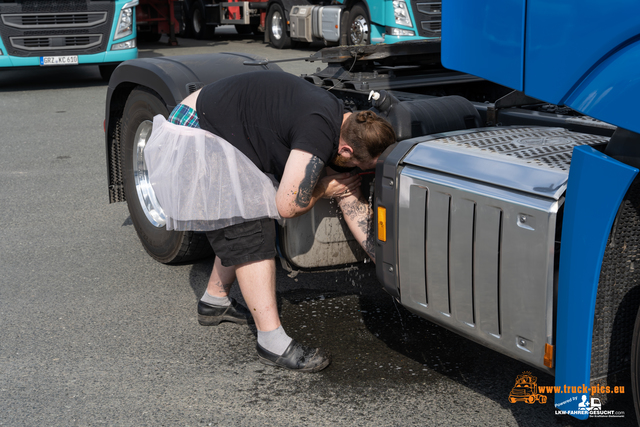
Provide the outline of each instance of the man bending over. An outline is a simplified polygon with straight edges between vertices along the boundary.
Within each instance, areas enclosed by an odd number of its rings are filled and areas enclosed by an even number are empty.
[[[187,97],[172,113],[168,120],[172,123],[201,128],[223,138],[245,155],[264,173],[279,183],[276,195],[277,211],[282,218],[291,218],[307,213],[321,197],[336,197],[351,231],[373,260],[374,255],[372,237],[368,230],[372,217],[371,209],[360,193],[360,177],[344,171],[348,168],[373,169],[381,153],[396,140],[390,124],[370,111],[348,112],[334,95],[298,77],[283,72],[261,71],[233,76],[208,85]],[[328,366],[332,358],[323,349],[307,347],[288,337],[281,324],[276,303],[275,263],[276,249],[276,228],[273,218],[245,222],[206,233],[216,255],[213,269],[206,291],[198,305],[199,322],[203,325],[218,325],[222,320],[245,324],[253,318],[257,329],[257,352],[261,363],[306,372],[316,372]],[[228,298],[230,288],[237,279],[248,309]]]

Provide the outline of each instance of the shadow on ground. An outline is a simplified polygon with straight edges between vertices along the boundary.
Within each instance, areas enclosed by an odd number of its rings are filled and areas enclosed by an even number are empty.
[[[386,389],[453,381],[493,400],[511,412],[519,425],[600,426],[636,426],[630,388],[622,398],[608,404],[603,410],[625,411],[625,418],[593,419],[583,422],[566,415],[554,415],[554,395],[549,395],[547,404],[508,403],[508,397],[518,375],[530,370],[537,377],[539,385],[554,385],[553,376],[479,345],[407,311],[383,290],[376,278],[373,265],[366,264],[346,270],[329,272],[302,273],[292,278],[278,266],[277,275],[279,309],[283,324],[288,334],[302,342],[327,348],[333,355],[332,365],[320,374],[322,383],[330,387],[344,387],[354,389]],[[210,260],[194,265],[191,271],[191,285],[194,291],[194,302],[204,293],[212,264]],[[243,301],[235,285],[231,295]],[[452,405],[456,405],[456,395],[452,394]]]

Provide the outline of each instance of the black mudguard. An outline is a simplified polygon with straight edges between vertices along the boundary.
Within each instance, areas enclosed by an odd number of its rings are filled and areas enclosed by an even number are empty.
[[[162,100],[170,111],[188,95],[203,85],[214,82],[223,78],[242,73],[265,70],[273,70],[282,71],[280,67],[274,64],[258,65],[248,65],[251,63],[256,64],[265,59],[254,55],[235,53],[219,53],[194,55],[137,59],[125,61],[116,68],[111,77],[106,98],[105,129],[106,151],[109,192],[109,199],[111,203],[125,200],[122,185],[120,150],[119,123],[122,117],[124,105],[131,91],[138,86],[143,86],[155,92]]]
[[[137,59],[126,61],[116,68],[111,77],[109,84],[106,103],[106,118],[108,123],[112,104],[111,99],[114,93],[122,86],[142,85],[158,93],[170,110],[190,93],[188,85],[196,83],[207,84],[229,76],[241,73],[263,70],[282,70],[276,64],[258,65],[245,65],[246,62],[254,62],[264,59],[253,55],[234,53],[219,53],[217,54],[207,54]]]

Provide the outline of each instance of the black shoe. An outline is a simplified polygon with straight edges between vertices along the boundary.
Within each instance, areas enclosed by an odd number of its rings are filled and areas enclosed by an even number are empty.
[[[281,367],[287,369],[303,372],[317,372],[327,367],[331,362],[331,355],[327,352],[320,348],[311,348],[300,344],[293,340],[281,356],[269,352],[257,343],[257,349],[259,361],[266,365]]]
[[[199,300],[197,309],[198,313],[198,320],[201,326],[214,326],[223,321],[234,322],[234,323],[243,324],[253,323],[253,319],[249,310],[243,306],[237,303],[234,299],[230,298],[231,305],[227,306],[215,306],[209,305]]]

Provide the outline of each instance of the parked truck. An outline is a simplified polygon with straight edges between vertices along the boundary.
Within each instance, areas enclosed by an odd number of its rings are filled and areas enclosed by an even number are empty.
[[[102,76],[106,81],[119,63],[137,57],[135,16],[134,9],[139,0],[118,0],[104,1],[78,0],[72,1],[50,0],[39,0],[23,1],[0,1],[0,69],[12,69],[20,67],[35,67],[66,66],[90,64],[98,65]]]
[[[261,0],[222,2],[211,0],[184,0],[184,5],[186,12],[188,29],[198,38],[211,37],[217,25],[234,24],[239,33],[264,33],[265,40],[278,49],[289,48],[295,42],[307,43],[317,41],[323,41],[328,45],[356,45],[398,42],[440,37],[441,1],[393,0],[340,0],[336,2],[327,0]]]
[[[636,415],[640,408],[640,290],[637,264],[640,251],[640,134],[634,103],[640,89],[636,73],[640,60],[640,6],[634,0],[621,0],[604,11],[595,0],[564,0],[551,9],[545,1],[506,2],[450,0],[444,4],[442,45],[432,40],[387,45],[325,48],[312,58],[327,64],[323,70],[300,78],[331,91],[353,109],[372,108],[392,122],[399,140],[378,160],[372,194],[376,219],[376,274],[384,289],[408,310],[487,347],[555,376],[557,409],[583,420],[590,412],[579,407],[583,394],[606,404],[614,387],[631,382]],[[265,60],[241,54],[130,60],[117,69],[109,84],[106,111],[106,141],[110,202],[127,201],[134,226],[146,251],[162,263],[181,262],[210,254],[205,237],[194,232],[167,232],[163,225],[163,213],[149,184],[142,155],[154,114],[166,115],[182,98],[203,85],[235,73],[279,68]],[[322,200],[309,214],[284,222],[278,229],[280,258],[286,268],[297,270],[338,266],[363,261],[366,256],[346,230],[334,206]],[[590,22],[607,23],[607,32],[592,32]],[[364,182],[366,195],[372,184]]]
[[[512,227],[512,244],[543,233],[548,224],[549,237],[540,239],[536,247],[520,254],[531,258],[500,256],[500,271],[506,272],[519,265],[530,269],[538,260],[548,276],[523,283],[521,278],[532,280],[533,275],[503,276],[493,283],[500,297],[493,302],[499,304],[512,303],[514,319],[510,338],[514,352],[528,356],[537,352],[538,362],[553,370],[556,385],[555,404],[557,409],[583,419],[589,414],[578,406],[585,394],[604,404],[611,393],[601,391],[603,385],[612,390],[630,379],[637,417],[640,421],[640,287],[635,267],[637,242],[640,232],[638,214],[640,184],[637,175],[640,164],[640,123],[635,116],[635,104],[640,88],[636,70],[640,62],[640,22],[636,19],[640,6],[637,1],[619,1],[604,8],[596,1],[566,0],[552,4],[538,0],[496,3],[488,1],[451,0],[445,3],[442,61],[445,66],[477,75],[517,90],[526,96],[567,107],[617,127],[613,135],[602,143],[592,140],[573,149],[566,180],[559,180],[556,196],[547,199],[549,208],[536,213],[532,203],[524,207],[521,192],[518,202],[502,211],[500,236],[504,245]],[[524,139],[530,151],[521,157],[534,164],[546,156],[548,166],[560,160],[554,150],[569,141],[549,139]],[[526,191],[531,202],[543,181],[529,176],[519,176],[518,181],[536,187]],[[590,23],[596,20],[606,24],[605,34],[594,34]],[[525,285],[538,293],[527,302]],[[537,329],[523,324],[540,318]],[[482,329],[483,321],[476,310],[476,324]],[[472,286],[477,290],[480,283],[475,276]],[[449,261],[460,262],[463,258],[457,255]],[[552,37],[547,28],[558,28]],[[501,246],[499,251],[510,251],[509,247]],[[481,208],[479,202],[476,206],[479,219]],[[461,149],[457,161],[465,158]],[[473,140],[482,140],[480,132]],[[488,337],[494,344],[500,340]],[[459,284],[450,286],[459,291]]]
[[[293,0],[271,0],[267,11],[265,40],[270,42],[275,48],[285,48],[290,46],[292,42],[312,42],[318,40],[324,40],[326,44],[357,45],[398,42],[440,37],[441,23],[441,2],[437,1],[373,0],[340,0],[336,2],[306,3]]]

